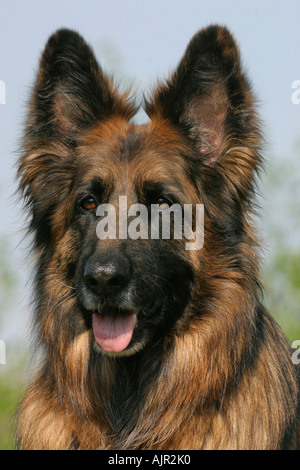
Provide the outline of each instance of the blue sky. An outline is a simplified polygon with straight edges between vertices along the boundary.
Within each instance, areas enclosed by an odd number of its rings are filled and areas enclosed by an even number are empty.
[[[142,90],[147,91],[159,78],[166,77],[179,61],[191,37],[200,29],[211,23],[225,24],[232,31],[241,47],[242,56],[260,103],[260,111],[265,123],[265,132],[268,144],[267,157],[272,163],[284,162],[288,165],[291,158],[295,158],[295,143],[300,137],[300,106],[292,103],[292,83],[300,78],[300,0],[290,0],[112,0],[0,0],[0,79],[6,84],[6,104],[0,104],[0,191],[1,213],[0,234],[10,240],[10,256],[15,262],[21,277],[27,274],[27,263],[22,248],[16,248],[20,238],[24,221],[20,203],[11,197],[16,187],[14,178],[18,144],[21,136],[27,98],[37,67],[39,56],[49,35],[59,27],[64,26],[78,30],[95,49],[99,61],[109,71],[129,77],[135,77]],[[15,310],[22,305],[23,299],[16,299]],[[118,68],[114,58],[120,59]]]

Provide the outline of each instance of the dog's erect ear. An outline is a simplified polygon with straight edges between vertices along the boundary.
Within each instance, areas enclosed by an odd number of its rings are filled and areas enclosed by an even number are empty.
[[[205,163],[212,165],[216,162],[220,162],[225,166],[231,166],[239,161],[240,167],[237,171],[253,173],[252,169],[257,169],[260,163],[258,153],[260,141],[254,102],[249,83],[241,69],[240,56],[238,48],[232,36],[226,28],[217,26],[211,26],[202,30],[193,37],[176,71],[166,82],[159,85],[154,93],[151,101],[146,102],[146,111],[151,119],[159,116],[170,121],[179,126],[193,142],[200,158]],[[237,151],[233,160],[233,147]],[[243,147],[244,151],[237,152]]]
[[[128,99],[128,94],[119,94],[112,82],[103,72],[90,48],[78,33],[69,30],[61,29],[51,36],[41,57],[38,74],[29,105],[28,115],[22,147],[22,154],[19,160],[18,175],[20,181],[19,188],[32,215],[30,230],[36,231],[36,245],[43,248],[49,245],[48,241],[55,208],[62,201],[66,202],[67,198],[70,193],[76,169],[74,162],[74,150],[79,142],[82,132],[102,120],[115,116],[128,120],[135,114],[135,107]],[[56,229],[57,234],[63,227],[59,221],[60,227]]]
[[[76,133],[98,120],[114,115],[119,115],[129,120],[134,113],[134,107],[127,99],[128,95],[119,95],[113,85],[112,81],[104,74],[88,44],[84,41],[80,35],[73,31],[62,28],[50,37],[41,58],[39,70],[30,105],[27,131],[31,140],[35,138],[59,140],[69,146],[76,137]]]

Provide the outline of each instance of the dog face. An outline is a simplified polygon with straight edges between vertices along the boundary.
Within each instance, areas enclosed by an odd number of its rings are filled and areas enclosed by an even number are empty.
[[[62,29],[50,38],[41,59],[39,72],[29,107],[29,114],[19,174],[23,191],[32,215],[30,228],[35,234],[35,247],[38,258],[38,310],[37,321],[44,343],[51,343],[68,331],[67,343],[86,330],[93,331],[92,344],[97,353],[112,355],[130,355],[138,352],[150,342],[166,337],[180,325],[187,324],[192,315],[201,315],[201,305],[209,303],[214,278],[235,263],[242,265],[245,261],[235,248],[248,236],[244,213],[251,199],[254,176],[260,164],[258,149],[260,139],[250,87],[241,70],[238,50],[230,34],[224,28],[210,27],[197,34],[190,43],[176,71],[165,84],[160,83],[145,107],[151,122],[141,126],[134,125],[131,120],[136,111],[127,94],[120,94],[98,64],[90,48],[77,33]],[[116,227],[116,237],[98,237],[99,222],[103,221],[97,209],[105,204],[113,208],[117,221],[123,216],[119,198],[130,207],[139,204],[147,209],[147,214],[161,214],[174,204],[179,206],[205,204],[205,241],[203,249],[196,252],[186,250],[184,237],[151,237],[148,223],[148,236],[134,238],[120,236],[120,226]],[[125,227],[127,231],[131,220],[130,216]]]
[[[193,275],[193,270],[182,240],[151,238],[150,227],[151,208],[160,213],[174,204],[182,206],[189,201],[196,200],[196,190],[190,186],[184,158],[180,154],[172,153],[172,145],[157,136],[153,125],[140,128],[129,124],[118,123],[113,120],[89,131],[85,136],[78,150],[83,165],[78,165],[79,182],[74,191],[72,203],[73,208],[72,239],[79,239],[77,256],[74,266],[74,281],[80,304],[88,327],[92,322],[97,344],[110,355],[131,354],[140,349],[159,332],[168,331],[183,312],[188,301]],[[115,208],[116,220],[120,218],[120,197],[125,198],[128,209],[136,204],[142,204],[149,214],[149,227],[144,238],[133,239],[126,235],[122,240],[119,226],[113,239],[98,240],[97,232],[98,218],[96,209],[106,203]],[[179,174],[170,175],[170,168],[173,164],[180,168]]]

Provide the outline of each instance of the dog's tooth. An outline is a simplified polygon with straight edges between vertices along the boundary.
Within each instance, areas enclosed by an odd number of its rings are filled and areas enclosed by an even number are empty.
[[[134,314],[134,328],[135,328],[138,322],[137,315],[138,314]]]

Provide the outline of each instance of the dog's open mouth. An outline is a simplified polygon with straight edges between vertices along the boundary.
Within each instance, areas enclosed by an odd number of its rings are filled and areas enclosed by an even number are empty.
[[[158,299],[143,309],[137,310],[129,310],[121,309],[111,306],[106,306],[93,313],[93,330],[95,339],[98,345],[105,351],[111,353],[119,353],[125,350],[130,344],[136,327],[140,319],[155,319],[163,309],[164,303],[164,299]]]
[[[95,340],[104,351],[117,353],[120,352],[127,348],[132,338],[134,328],[137,322],[137,312],[135,312],[125,316],[121,315],[114,315],[110,314],[102,315],[95,313],[93,315],[93,328]]]

